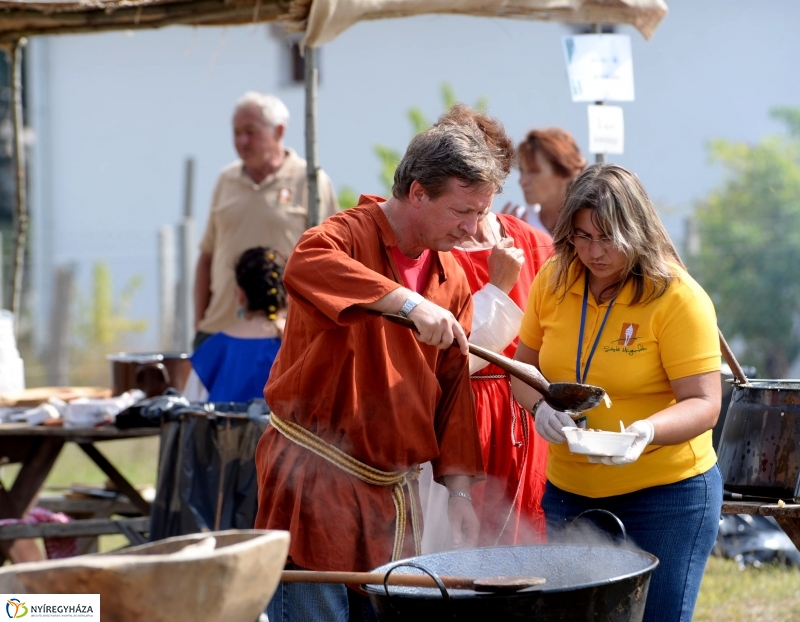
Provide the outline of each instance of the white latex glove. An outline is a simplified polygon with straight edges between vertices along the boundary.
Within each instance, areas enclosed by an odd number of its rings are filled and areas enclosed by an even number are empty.
[[[635,422],[626,428],[625,432],[637,434],[634,441],[624,456],[616,457],[588,457],[589,462],[594,463],[600,463],[613,466],[626,465],[634,462],[639,458],[646,446],[650,444],[654,437],[654,428],[651,422],[647,420],[640,420]]]
[[[544,401],[541,401],[535,410],[534,414],[536,431],[546,440],[551,443],[558,444],[566,442],[566,437],[560,428],[565,427],[577,427],[575,423],[569,415],[563,412],[555,410]]]

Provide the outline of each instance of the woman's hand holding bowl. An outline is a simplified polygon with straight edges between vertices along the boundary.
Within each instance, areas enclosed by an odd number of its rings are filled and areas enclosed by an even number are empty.
[[[600,463],[613,466],[619,466],[629,464],[635,462],[639,458],[646,446],[652,442],[654,437],[654,428],[652,423],[647,420],[640,420],[635,422],[626,428],[625,432],[637,434],[626,454],[620,457],[601,457],[589,456],[588,459],[590,463]]]
[[[551,443],[558,444],[566,442],[566,437],[560,428],[565,427],[577,427],[572,418],[566,413],[554,409],[542,400],[533,412],[536,430],[544,439]]]

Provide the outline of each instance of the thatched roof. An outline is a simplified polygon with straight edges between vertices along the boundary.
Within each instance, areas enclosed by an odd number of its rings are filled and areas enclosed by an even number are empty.
[[[635,25],[648,39],[668,10],[664,0],[49,0],[0,0],[0,44],[12,42],[24,36],[151,28],[173,25],[225,25],[277,21],[285,22],[288,30],[306,32],[304,42],[309,45],[323,45],[354,24],[363,20],[437,13],[505,17],[579,23],[625,23]]]
[[[24,36],[71,33],[80,33],[143,28],[157,28],[175,24],[190,25],[224,25],[274,21],[288,14],[289,0],[62,0],[58,1],[20,0],[0,0],[0,42],[10,42]]]

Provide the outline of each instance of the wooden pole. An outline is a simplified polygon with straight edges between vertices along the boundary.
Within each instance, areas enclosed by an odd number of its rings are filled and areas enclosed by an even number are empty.
[[[194,168],[194,159],[190,157],[186,159],[185,163],[184,196],[184,203],[183,216],[187,218],[191,218],[193,214],[193,190]]]
[[[176,346],[182,352],[191,352],[191,348],[194,334],[193,275],[195,254],[195,237],[193,215],[193,190],[194,162],[193,158],[187,158],[185,164],[183,217],[178,227],[179,275],[177,301],[177,333]]]
[[[595,156],[595,163],[607,163],[607,155],[604,153],[596,153]],[[592,34],[602,34],[602,24],[592,24]],[[604,101],[596,101],[595,105],[601,106],[604,105]]]
[[[69,322],[73,292],[74,272],[71,267],[66,266],[55,269],[55,288],[50,321],[50,342],[48,350],[47,371],[48,385],[53,386],[64,386],[68,384],[68,360]]]
[[[2,235],[0,235],[0,309],[5,309],[5,304],[4,293],[5,285],[4,262],[3,239]]]
[[[319,176],[317,126],[318,52],[317,48],[306,46],[304,55],[305,65],[305,128],[307,171],[308,199],[308,222],[310,228],[319,224]]]
[[[29,222],[26,191],[26,176],[23,109],[22,102],[22,53],[26,40],[20,39],[14,43],[12,50],[12,85],[13,119],[16,173],[16,189],[15,236],[12,267],[11,310],[14,315],[16,327],[19,328],[24,267],[25,245]]]
[[[159,256],[159,305],[160,311],[159,316],[160,324],[159,337],[161,350],[172,351],[175,347],[176,290],[175,268],[176,260],[174,227],[170,225],[163,225],[160,229],[158,234]]]

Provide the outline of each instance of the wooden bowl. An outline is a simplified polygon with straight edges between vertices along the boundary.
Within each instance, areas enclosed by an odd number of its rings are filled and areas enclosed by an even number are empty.
[[[231,530],[180,536],[100,555],[88,555],[58,560],[18,564],[0,568],[0,593],[65,594],[100,594],[102,622],[184,622],[255,621],[265,608],[278,584],[288,553],[289,535],[286,531]]]

